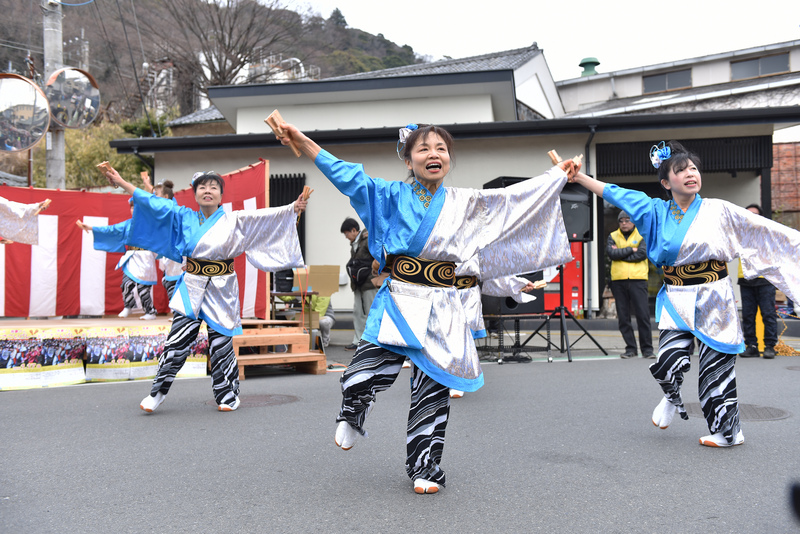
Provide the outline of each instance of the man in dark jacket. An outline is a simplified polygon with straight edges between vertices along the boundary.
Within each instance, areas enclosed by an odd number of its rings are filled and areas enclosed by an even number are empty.
[[[385,275],[379,276],[373,268],[375,261],[368,249],[368,232],[365,228],[362,232],[358,222],[352,218],[347,218],[342,224],[340,230],[351,243],[351,259],[362,260],[358,263],[368,266],[369,273],[364,280],[358,283],[350,276],[350,284],[354,294],[354,305],[353,312],[354,334],[353,342],[345,347],[346,350],[355,350],[363,334],[369,310]]]

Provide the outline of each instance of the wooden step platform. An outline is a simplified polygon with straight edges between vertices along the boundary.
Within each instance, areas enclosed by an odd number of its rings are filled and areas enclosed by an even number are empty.
[[[238,363],[240,381],[245,379],[245,365],[293,365],[298,371],[314,374],[325,374],[327,370],[327,360],[324,352],[310,350],[310,335],[295,321],[249,320],[242,320],[243,334],[233,337],[233,346]],[[258,354],[239,354],[242,347],[258,347]],[[287,352],[275,352],[276,349],[283,349]]]

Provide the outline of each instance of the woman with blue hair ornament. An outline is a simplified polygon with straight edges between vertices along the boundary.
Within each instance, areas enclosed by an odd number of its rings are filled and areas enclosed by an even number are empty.
[[[676,413],[688,420],[681,393],[684,375],[690,368],[690,355],[696,342],[699,348],[699,400],[710,434],[700,438],[700,444],[711,447],[728,447],[742,444],[744,440],[740,422],[734,365],[737,354],[744,350],[743,337],[732,284],[725,264],[739,257],[746,279],[762,276],[795,300],[800,294],[800,232],[755,214],[724,200],[701,198],[700,158],[675,141],[652,146],[650,160],[658,171],[658,178],[669,200],[653,199],[642,193],[599,181],[578,172],[573,180],[627,213],[648,244],[648,259],[664,270],[664,284],[657,296],[656,315],[659,331],[658,358],[649,368],[665,395],[652,413],[652,421],[655,426],[666,430]]]
[[[153,413],[164,400],[178,372],[184,364],[203,322],[207,325],[213,394],[219,411],[229,412],[240,407],[238,366],[231,338],[242,333],[238,280],[232,264],[236,255],[245,254],[249,263],[263,271],[276,271],[304,265],[296,229],[296,219],[305,209],[307,204],[302,195],[294,202],[286,206],[226,212],[222,205],[225,180],[213,171],[196,173],[192,180],[198,211],[137,188],[123,179],[115,170],[111,169],[104,174],[110,183],[120,187],[133,196],[134,209],[126,244],[146,249],[177,262],[186,258],[186,270],[179,279],[169,304],[174,316],[150,393],[139,405],[147,413]]]
[[[380,269],[389,273],[373,302],[361,341],[351,362],[341,378],[343,396],[335,434],[335,444],[345,450],[352,448],[359,435],[366,435],[364,424],[378,393],[389,388],[396,379],[406,358],[412,360],[411,397],[407,429],[406,471],[417,494],[436,493],[445,485],[445,474],[440,466],[450,405],[449,388],[473,393],[484,384],[469,319],[455,283],[455,265],[477,256],[482,277],[489,279],[536,271],[571,261],[571,252],[561,213],[559,193],[567,180],[565,169],[575,170],[571,161],[552,168],[545,174],[502,189],[475,190],[443,186],[453,162],[453,138],[443,127],[411,124],[400,130],[397,152],[409,172],[407,183],[368,176],[361,164],[344,162],[326,151],[292,125],[283,123],[276,134],[284,145],[293,145],[310,158],[338,190],[346,195],[369,231],[369,250],[380,263]]]

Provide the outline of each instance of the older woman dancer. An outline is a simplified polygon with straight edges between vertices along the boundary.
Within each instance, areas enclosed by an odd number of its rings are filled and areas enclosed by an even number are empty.
[[[128,240],[130,244],[156,253],[177,262],[187,257],[187,270],[179,280],[170,304],[174,318],[150,393],[139,405],[147,413],[153,413],[164,400],[178,371],[183,366],[203,321],[207,323],[213,392],[219,411],[234,411],[240,406],[238,368],[231,337],[242,333],[237,276],[233,268],[233,259],[242,253],[246,254],[248,261],[259,269],[275,271],[303,265],[296,229],[296,217],[306,208],[306,201],[300,196],[296,202],[286,206],[226,213],[221,204],[224,186],[224,178],[213,172],[195,173],[192,184],[200,210],[196,211],[136,188],[112,170],[106,173],[108,180],[134,196],[134,211]]]
[[[677,411],[683,419],[688,419],[681,395],[681,385],[690,365],[689,358],[696,340],[699,346],[699,399],[711,435],[700,437],[700,444],[712,447],[731,447],[745,442],[740,425],[734,366],[736,355],[744,349],[743,337],[726,263],[739,256],[746,279],[763,276],[793,299],[800,297],[800,268],[797,261],[800,250],[800,233],[723,200],[701,198],[700,158],[675,142],[653,146],[650,156],[661,184],[668,194],[669,200],[652,199],[643,193],[604,183],[578,172],[574,180],[629,214],[648,244],[648,257],[655,265],[663,267],[665,278],[656,302],[656,319],[660,327],[658,358],[649,368],[665,394],[651,416],[653,424],[663,429],[668,427]]]
[[[375,297],[359,347],[341,379],[343,395],[334,442],[344,450],[352,448],[358,435],[365,435],[364,423],[378,393],[393,384],[406,357],[413,361],[407,436],[406,470],[416,493],[436,493],[445,483],[445,474],[440,465],[449,410],[449,388],[471,392],[483,386],[483,378],[469,322],[455,284],[455,264],[478,255],[481,273],[486,279],[531,272],[572,259],[560,209],[559,192],[567,180],[566,165],[554,168],[543,175],[504,189],[478,190],[452,188],[441,185],[452,166],[453,137],[443,127],[410,125],[400,130],[398,154],[409,171],[409,183],[372,178],[365,173],[362,166],[337,159],[293,126],[283,123],[282,144],[293,144],[314,161],[326,177],[348,198],[368,230],[370,252],[390,274]]]

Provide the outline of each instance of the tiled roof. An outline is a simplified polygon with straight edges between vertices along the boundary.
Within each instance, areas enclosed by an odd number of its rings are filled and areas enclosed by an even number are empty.
[[[665,112],[665,108],[690,102],[730,97],[741,97],[745,95],[780,88],[796,88],[800,83],[800,72],[793,72],[780,75],[729,82],[660,93],[648,94],[608,100],[568,113],[566,117],[575,117],[623,114],[641,112]],[[773,102],[774,106],[792,105],[792,103],[780,102]],[[771,107],[768,101],[764,106],[758,107]]]
[[[542,53],[535,41],[531,46],[523,48],[486,54],[459,59],[448,59],[428,63],[424,63],[328,78],[319,80],[323,82],[330,81],[368,79],[410,76],[462,73],[502,70],[513,70],[525,64]],[[214,105],[204,109],[176,119],[168,123],[168,126],[177,126],[223,120],[223,116]]]
[[[191,124],[195,124],[220,120],[224,120],[223,114],[219,112],[215,106],[211,105],[209,107],[178,118],[168,123],[167,126],[179,126]]]
[[[458,59],[449,59],[426,63],[415,64],[380,70],[327,78],[322,81],[383,78],[405,76],[445,74],[474,72],[498,70],[513,70],[528,62],[542,52],[535,42],[530,47],[498,52]]]
[[[28,178],[0,171],[0,184],[5,185],[20,187],[24,187],[28,185]]]

